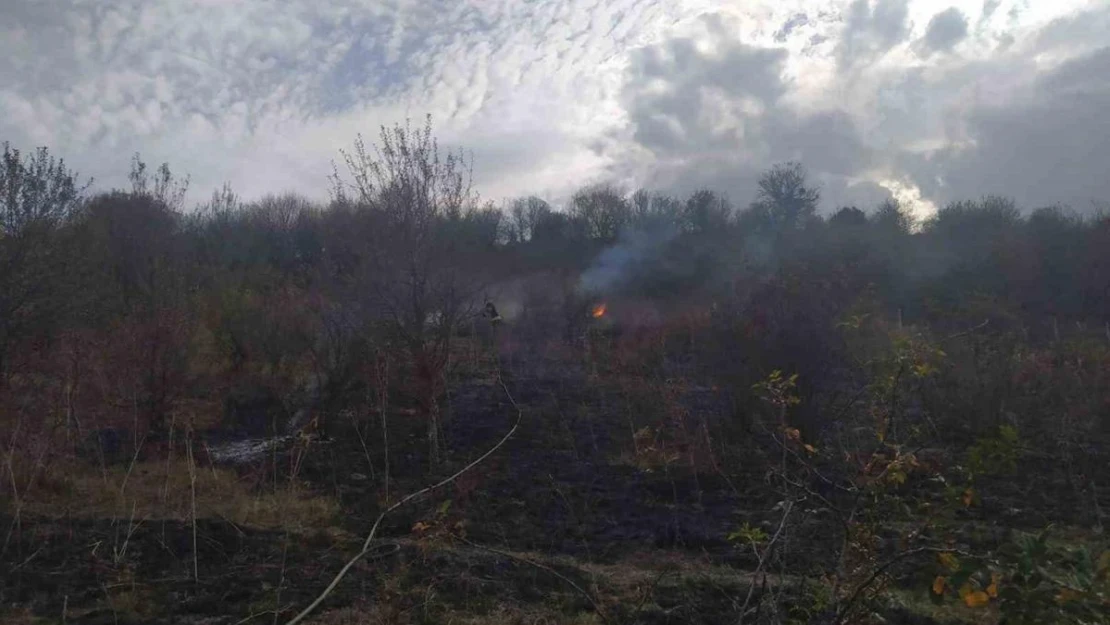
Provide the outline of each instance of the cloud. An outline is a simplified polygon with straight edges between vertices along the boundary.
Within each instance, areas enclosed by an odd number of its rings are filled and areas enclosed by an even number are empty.
[[[1038,23],[1007,25],[1010,44],[1000,47],[997,28],[970,34],[963,11],[941,11],[921,31],[907,18],[906,3],[853,3],[847,7],[835,47],[835,69],[827,72],[819,60],[807,61],[775,43],[808,24],[790,14],[769,40],[757,44],[734,37],[712,38],[675,38],[633,53],[624,95],[630,125],[612,176],[685,192],[703,186],[724,190],[742,204],[751,198],[758,175],[775,162],[800,159],[823,189],[823,211],[845,204],[872,206],[891,195],[918,202],[918,210],[988,193],[1010,195],[1027,208],[1061,201],[1082,209],[1110,195],[1098,163],[1107,162],[1110,128],[1101,110],[1109,109],[1102,75],[1110,75],[1095,33],[1110,14],[1110,9],[1099,7]],[[951,49],[958,40],[985,56],[926,59],[914,53],[915,40],[937,49]]]
[[[909,35],[908,12],[909,0],[854,0],[847,9],[844,28],[837,53],[841,67],[850,67],[857,64],[871,62],[901,42]]]
[[[986,104],[969,109],[966,117],[968,141],[960,147],[946,147],[929,154],[914,157],[906,164],[931,195],[941,201],[978,197],[984,194],[1001,194],[1016,197],[1028,208],[1065,203],[1078,210],[1092,210],[1096,203],[1110,198],[1110,179],[1105,174],[1105,163],[1110,162],[1110,118],[1106,113],[1110,108],[1110,46],[1065,63],[1045,73],[1015,93],[1004,103]]]
[[[780,29],[774,33],[774,40],[779,43],[783,43],[795,29],[805,26],[809,23],[809,17],[804,13],[797,13],[784,22]]]
[[[936,14],[929,22],[923,41],[923,47],[927,53],[949,51],[968,36],[968,19],[957,7],[951,7]]]
[[[988,22],[1003,2],[1000,0],[984,0],[981,12],[981,22]]]
[[[658,0],[543,0],[527,3],[328,0],[292,0],[277,11],[265,0],[73,0],[17,1],[0,25],[3,41],[0,62],[0,136],[19,144],[45,144],[97,176],[104,186],[124,183],[131,150],[156,163],[167,159],[176,171],[192,173],[199,199],[227,179],[246,195],[274,181],[322,197],[330,160],[360,132],[375,138],[378,126],[433,113],[440,138],[475,150],[477,182],[489,195],[522,192],[530,184],[556,189],[598,170],[601,159],[591,146],[621,113],[615,102],[625,49],[658,39],[711,1],[687,0],[680,4]]]
[[[6,0],[0,28],[0,137],[22,147],[45,145],[106,187],[124,184],[132,152],[193,176],[195,202],[226,180],[247,197],[289,189],[324,198],[331,161],[361,132],[373,140],[379,126],[432,114],[442,144],[473,150],[476,187],[489,199],[534,192],[554,201],[600,178],[684,193],[704,185],[725,191],[740,205],[750,200],[758,174],[778,160],[801,159],[824,190],[826,211],[841,202],[869,206],[891,192],[939,203],[988,191],[1008,193],[1026,205],[1054,198],[1080,204],[1105,193],[1097,167],[1108,134],[1097,110],[1106,103],[1100,52],[1110,27],[1110,8],[1096,0],[986,0],[756,0],[739,4],[708,0],[549,0],[490,2],[483,0],[289,0],[277,12],[268,0]]]
[[[633,53],[623,96],[629,118],[628,136],[634,145],[615,160],[619,164],[614,176],[620,178],[629,162],[639,161],[640,173],[631,177],[663,189],[687,193],[703,186],[719,190],[744,204],[753,196],[758,176],[775,162],[801,160],[825,188],[826,204],[855,203],[883,197],[875,185],[863,184],[857,179],[873,160],[872,150],[863,143],[853,118],[841,109],[823,107],[813,111],[796,110],[786,99],[794,87],[786,75],[787,51],[748,44],[722,36],[725,28],[713,39],[680,37],[641,49]]]

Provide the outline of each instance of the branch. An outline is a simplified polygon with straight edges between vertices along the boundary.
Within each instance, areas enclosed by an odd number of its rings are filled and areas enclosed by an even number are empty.
[[[362,550],[348,561],[319,596],[308,606],[285,625],[296,625],[301,622],[326,599],[355,564],[370,553],[370,547],[382,522],[387,515],[411,501],[451,483],[482,462],[505,444],[513,435],[521,423],[523,412],[512,396],[499,373],[498,381],[517,413],[516,419],[513,425],[503,438],[483,454],[449,477],[423,489],[410,494],[388,508],[378,516],[363,544]],[[396,549],[377,554],[371,559],[377,559],[396,552]]]
[[[948,336],[943,340],[950,340],[958,338],[972,333],[987,326],[991,320],[988,317],[985,321],[978,325],[961,332]]]
[[[764,566],[767,562],[774,546],[785,528],[786,522],[793,508],[794,502],[789,500],[785,506],[778,528],[764,550],[762,555],[756,554],[759,561],[756,569],[752,574],[752,578],[749,584],[748,592],[741,610],[739,622],[742,625],[744,618],[747,614],[747,610],[754,593],[756,582]]]

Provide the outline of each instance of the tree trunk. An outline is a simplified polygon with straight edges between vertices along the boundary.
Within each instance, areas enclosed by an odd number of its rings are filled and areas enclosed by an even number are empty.
[[[429,463],[432,469],[437,468],[441,461],[441,447],[439,433],[440,423],[438,403],[434,396],[429,398],[430,400],[427,416],[429,453]]]
[[[441,459],[440,422],[440,412],[438,402],[438,381],[439,372],[432,358],[422,350],[415,356],[417,389],[421,410],[421,415],[427,422],[428,453],[429,466],[433,469],[439,466]]]

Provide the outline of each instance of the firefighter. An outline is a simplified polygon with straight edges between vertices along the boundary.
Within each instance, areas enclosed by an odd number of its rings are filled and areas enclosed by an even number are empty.
[[[502,320],[502,319],[493,303],[489,301],[487,301],[484,309],[483,316],[489,319],[492,326],[498,326]]]

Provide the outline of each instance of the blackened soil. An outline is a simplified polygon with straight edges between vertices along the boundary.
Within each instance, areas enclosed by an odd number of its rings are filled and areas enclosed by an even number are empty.
[[[436,505],[415,506],[390,517],[383,530],[386,535],[407,534],[416,520],[430,521],[429,511],[449,499],[452,520],[464,519],[473,540],[500,547],[572,556],[598,562],[611,562],[627,554],[660,547],[729,558],[735,554],[725,538],[744,513],[768,510],[775,503],[748,493],[735,493],[719,476],[707,471],[694,471],[680,459],[665,466],[639,468],[627,459],[634,447],[629,424],[618,390],[598,386],[585,377],[562,376],[546,379],[506,380],[516,407],[500,384],[493,381],[464,384],[449,398],[450,417],[443,432],[452,452],[447,475],[495,444],[511,426],[518,406],[524,413],[518,433],[494,456],[443,492],[432,496]],[[346,511],[345,528],[355,533],[369,526],[379,511],[380,479],[351,481],[351,474],[367,475],[366,454],[355,436],[336,439],[326,456],[317,456],[307,471],[323,490],[339,493]],[[426,458],[412,451],[406,455],[391,454],[396,493],[411,491],[431,482],[433,478],[406,479],[402,473],[417,473]],[[692,403],[691,413],[710,422],[724,417],[724,400],[701,390],[683,399]],[[422,450],[421,429],[390,434],[405,441],[406,450]]]
[[[560,372],[525,379],[475,380],[460,384],[445,405],[448,416],[443,433],[449,452],[446,463],[429,477],[422,425],[410,416],[390,416],[390,501],[456,471],[500,440],[522,410],[521,428],[503,448],[457,482],[387,517],[379,535],[402,546],[398,552],[377,560],[361,562],[336,589],[325,606],[350,606],[387,597],[416,611],[432,586],[440,599],[480,612],[500,601],[549,602],[554,592],[568,614],[592,609],[584,597],[545,571],[489,552],[427,549],[412,528],[418,520],[433,528],[465,533],[469,541],[506,551],[540,553],[552,558],[568,556],[581,563],[614,563],[630,555],[660,550],[719,561],[737,558],[725,538],[744,514],[765,512],[775,503],[734,491],[711,471],[694,471],[680,460],[646,469],[629,460],[634,432],[644,420],[616,388],[604,387],[581,372]],[[0,605],[24,608],[38,618],[69,623],[181,623],[232,624],[250,617],[282,621],[308,604],[359,549],[362,537],[383,508],[384,447],[378,422],[363,423],[363,441],[352,431],[309,444],[298,474],[317,494],[336,497],[342,508],[335,527],[297,534],[238,527],[224,520],[202,519],[193,525],[174,521],[154,521],[130,526],[127,520],[0,519],[14,531],[0,560]],[[715,588],[689,590],[675,590],[675,614],[651,622],[698,622],[696,603],[709,615],[733,609],[730,598]],[[722,399],[703,389],[682,396],[692,420],[710,425],[725,415]],[[563,577],[590,585],[573,567],[561,570]]]

